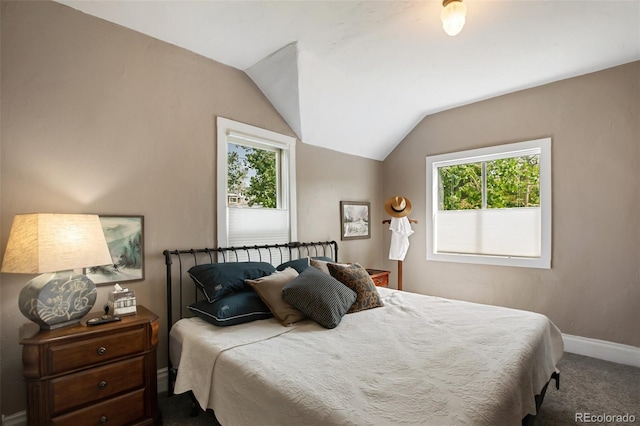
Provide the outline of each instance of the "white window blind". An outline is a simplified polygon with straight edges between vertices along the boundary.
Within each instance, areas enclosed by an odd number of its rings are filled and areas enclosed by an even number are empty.
[[[450,253],[471,254],[493,256],[509,256],[535,258],[541,255],[540,225],[541,219],[540,208],[527,208],[474,210],[439,211],[436,214],[436,248],[438,253]]]
[[[239,208],[230,207],[228,217],[228,246],[259,245],[277,243],[285,243],[289,242],[289,211],[285,209]]]

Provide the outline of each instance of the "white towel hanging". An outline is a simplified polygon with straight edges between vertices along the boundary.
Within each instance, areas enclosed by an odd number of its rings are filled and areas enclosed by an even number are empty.
[[[409,248],[409,237],[414,232],[407,217],[404,217],[397,218],[395,217],[391,218],[389,228],[392,232],[391,239],[391,243],[389,253],[389,260],[398,260],[403,261]]]

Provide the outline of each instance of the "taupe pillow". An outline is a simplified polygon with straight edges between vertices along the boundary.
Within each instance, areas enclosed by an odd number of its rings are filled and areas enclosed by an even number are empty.
[[[289,267],[281,271],[278,271],[268,276],[252,280],[245,280],[245,283],[252,287],[262,300],[269,308],[276,319],[284,325],[288,326],[305,318],[304,314],[282,299],[282,290],[285,285],[298,276],[298,272],[294,269]]]
[[[351,313],[373,308],[384,306],[374,283],[366,269],[357,263],[349,265],[345,265],[333,263],[328,263],[327,267],[331,275],[352,290],[356,292],[356,300],[350,308],[347,313]]]
[[[340,265],[349,265],[345,263],[338,263],[327,261],[324,260],[311,258],[310,261],[310,266],[312,266],[329,275],[331,275],[329,270],[327,266],[330,263],[332,263]]]
[[[330,275],[327,265],[330,262],[314,259],[310,259],[310,266],[314,267],[327,274]]]

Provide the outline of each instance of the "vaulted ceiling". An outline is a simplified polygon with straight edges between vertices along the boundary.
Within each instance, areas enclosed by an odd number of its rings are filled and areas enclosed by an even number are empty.
[[[591,72],[640,59],[640,0],[618,1],[512,0],[508,1],[464,0],[468,9],[466,26],[458,36],[450,37],[443,32],[440,20],[442,4],[439,0],[405,1],[218,1],[152,0],[142,1],[56,0],[66,5],[189,50],[246,72],[274,105],[303,142],[372,159],[383,160],[426,115],[507,93]]]

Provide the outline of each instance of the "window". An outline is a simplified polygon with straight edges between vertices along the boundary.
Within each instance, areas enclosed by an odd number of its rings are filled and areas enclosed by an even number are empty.
[[[297,239],[296,225],[295,170],[295,138],[219,117],[217,121],[217,214],[218,246],[222,247],[279,243],[286,243]]]
[[[427,210],[430,221],[427,231],[427,260],[542,268],[551,268],[551,138],[536,140],[467,151],[427,157]]]

